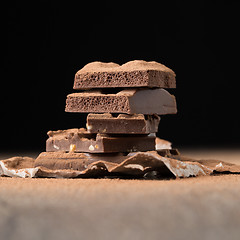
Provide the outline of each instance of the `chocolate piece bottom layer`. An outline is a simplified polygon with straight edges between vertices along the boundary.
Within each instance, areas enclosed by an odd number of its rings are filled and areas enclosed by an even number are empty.
[[[135,60],[126,63],[120,66],[120,65],[113,63],[92,62],[86,65],[80,70],[76,73],[74,83],[74,89],[80,90],[83,89],[98,88],[121,87],[151,87],[172,88],[176,88],[175,74],[172,70],[161,64],[154,61],[148,62],[141,60]]]
[[[67,169],[82,171],[88,168],[92,164],[100,161],[108,163],[109,166],[113,166],[121,163],[132,156],[138,153],[131,153],[127,154],[121,153],[101,153],[97,154],[97,153],[92,154],[90,153],[62,152],[42,152],[37,158],[34,163],[34,167],[42,166],[52,170]],[[178,159],[180,158],[180,154],[176,148],[171,150],[162,150],[157,152],[160,156]],[[146,155],[146,159],[149,152],[141,153]]]
[[[117,176],[146,177],[147,178],[155,176],[159,178],[166,177],[178,177],[201,176],[212,174],[213,170],[197,162],[185,161],[184,162],[177,160],[182,157],[174,154],[178,154],[178,152],[163,152],[159,153],[155,151],[150,151],[144,152],[129,153],[128,155],[120,154],[101,154],[79,153],[44,152],[39,155],[35,162],[35,165],[38,169],[37,175],[39,176],[85,177],[100,177],[112,175]],[[165,155],[168,157],[162,156],[160,155]]]
[[[136,114],[132,115],[124,114],[119,114],[119,115],[115,117],[111,114],[109,113],[105,113],[103,114],[88,114],[87,119],[87,130],[91,133],[96,133],[119,134],[145,134],[156,133],[158,130],[159,123],[161,118],[157,115],[148,115],[144,116],[143,114]]]
[[[146,115],[159,114],[157,115],[173,114],[177,113],[176,101],[174,96],[170,94],[164,89],[133,89],[129,90],[130,89],[121,91],[116,94],[104,94],[98,91],[84,92],[70,94],[67,96],[65,112],[80,112],[103,113],[125,113],[130,114],[141,113]]]
[[[67,151],[65,152],[72,151],[80,152],[99,153],[124,152],[129,152],[144,151],[155,150],[155,134],[149,135],[118,135],[96,134],[92,134],[88,132],[84,129],[67,129],[69,130],[48,131],[49,138],[46,142],[46,152]]]

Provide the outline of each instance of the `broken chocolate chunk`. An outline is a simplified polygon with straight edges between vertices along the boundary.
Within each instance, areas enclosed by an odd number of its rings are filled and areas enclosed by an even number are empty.
[[[118,135],[96,134],[92,134],[88,132],[84,129],[69,129],[67,130],[59,130],[55,132],[51,130],[48,134],[49,138],[46,142],[46,151],[49,152],[64,151],[68,152],[73,149],[77,152],[102,153],[119,152],[131,152],[142,151],[155,150],[155,134],[147,135]]]
[[[176,86],[175,74],[172,70],[161,64],[154,61],[148,62],[141,60],[134,60],[126,63],[120,66],[120,65],[113,63],[92,62],[86,65],[80,70],[76,73],[73,88],[78,90],[96,88],[100,88],[133,87],[146,87],[175,88]]]
[[[79,112],[102,113],[123,113],[132,114],[139,113],[147,115],[158,114],[158,115],[173,114],[177,113],[176,101],[174,96],[170,94],[164,89],[129,89],[127,90],[123,90],[115,94],[104,94],[99,91],[82,92],[78,93],[69,94],[67,97],[65,111],[68,112]]]
[[[87,119],[87,128],[88,132],[92,133],[96,133],[119,134],[145,134],[156,133],[158,130],[158,126],[160,121],[160,117],[157,115],[148,115],[144,116],[143,114],[133,114],[135,115],[119,114],[118,116],[114,117],[112,114],[108,113],[104,113],[102,114],[88,114]]]

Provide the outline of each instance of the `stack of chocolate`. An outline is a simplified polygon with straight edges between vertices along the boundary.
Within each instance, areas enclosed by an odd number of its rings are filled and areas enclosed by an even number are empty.
[[[47,132],[49,137],[46,144],[46,158],[57,152],[59,157],[60,152],[71,155],[73,153],[87,153],[93,156],[95,154],[94,158],[96,161],[96,156],[102,158],[112,154],[124,153],[125,155],[132,152],[143,152],[155,150],[155,144],[156,134],[160,120],[159,115],[174,114],[177,112],[175,97],[167,92],[164,88],[176,88],[175,74],[172,70],[161,64],[156,62],[137,61],[135,60],[122,65],[111,63],[94,62],[88,64],[76,73],[74,83],[74,89],[79,91],[67,96],[65,112],[89,113],[87,117],[86,128],[51,131]],[[49,166],[45,160],[45,166]]]

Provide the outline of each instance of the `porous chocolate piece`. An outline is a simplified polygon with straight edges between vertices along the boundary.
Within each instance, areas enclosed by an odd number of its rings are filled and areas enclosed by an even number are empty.
[[[88,133],[85,129],[69,129],[67,130],[60,130],[55,132],[53,131],[48,132],[49,138],[46,142],[46,152],[63,151],[73,151],[80,152],[99,153],[122,152],[131,152],[142,151],[155,150],[155,136],[137,135],[118,135],[96,134],[92,134]]]
[[[132,115],[124,114],[119,114],[118,116],[114,117],[112,114],[108,113],[105,113],[101,114],[88,114],[87,119],[87,130],[91,133],[96,133],[119,134],[144,134],[155,133],[158,131],[158,127],[160,119],[161,118],[157,115],[148,115],[144,116],[143,114],[136,114]]]
[[[154,61],[148,62],[141,60],[135,60],[126,63],[120,66],[120,65],[113,63],[92,62],[86,65],[80,70],[76,74],[73,88],[78,90],[83,89],[99,88],[120,87],[151,87],[172,88],[176,88],[175,74],[172,70],[161,64]]]
[[[176,103],[175,97],[163,89],[146,89],[140,90],[134,89],[129,90],[123,90],[115,94],[104,94],[99,91],[83,92],[70,94],[67,96],[65,112],[80,112],[103,113],[109,112],[112,113],[125,113],[130,114],[141,113],[146,115],[159,114],[157,115],[174,114],[177,112]]]

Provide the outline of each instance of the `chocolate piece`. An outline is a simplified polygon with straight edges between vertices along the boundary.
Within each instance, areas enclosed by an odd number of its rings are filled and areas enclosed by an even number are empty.
[[[172,88],[176,88],[175,74],[172,70],[161,64],[154,61],[148,62],[141,60],[134,60],[126,63],[120,66],[120,65],[113,63],[92,62],[86,65],[80,70],[76,74],[73,88],[78,90],[83,89],[99,88],[120,87],[151,87]]]
[[[155,174],[158,178],[169,177],[173,178],[180,177],[200,176],[209,175],[213,172],[213,170],[197,162],[183,162],[178,160],[160,156],[156,151],[149,151],[143,152],[130,153],[126,156],[119,154],[92,154],[80,153],[44,152],[39,155],[35,162],[35,167],[40,168],[36,175],[48,177],[50,176],[55,177],[61,176],[62,177],[100,177],[112,175],[121,176],[142,177],[149,173],[155,172]]]
[[[96,91],[76,93],[71,94],[67,96],[65,112],[82,112],[103,113],[107,112],[114,113],[125,113],[130,114],[141,113],[147,115],[157,114],[159,115],[170,114],[174,114],[177,112],[176,103],[175,97],[163,89],[146,89],[140,90],[133,89],[129,90],[123,90],[115,94],[104,94],[100,92]]]
[[[73,177],[93,177],[94,174],[96,178],[97,177],[107,176],[109,175],[122,176],[126,175],[143,177],[142,176],[146,173],[150,171],[157,170],[159,175],[160,173],[163,178],[163,176],[174,177],[174,176],[162,160],[165,160],[155,152],[154,151],[150,152],[142,152],[132,153],[127,155],[119,154],[100,154],[78,153],[47,152],[43,152],[39,155],[35,161],[35,167],[41,167],[40,176],[45,176],[50,170],[62,172],[60,170],[69,171],[77,171]],[[42,170],[44,170],[43,175],[42,174]]]
[[[92,134],[88,133],[85,129],[69,129],[67,130],[60,130],[55,132],[53,131],[48,132],[49,138],[46,143],[46,151],[50,152],[59,151],[71,151],[82,152],[99,153],[122,152],[131,152],[142,151],[155,150],[155,136],[137,135],[122,135],[114,136],[103,134]]]
[[[103,114],[88,114],[87,119],[87,128],[90,133],[96,133],[119,134],[144,134],[155,133],[158,131],[158,127],[160,119],[158,115],[146,115],[146,120],[143,114],[133,114],[135,115],[120,114],[116,117],[109,113],[105,113]]]

